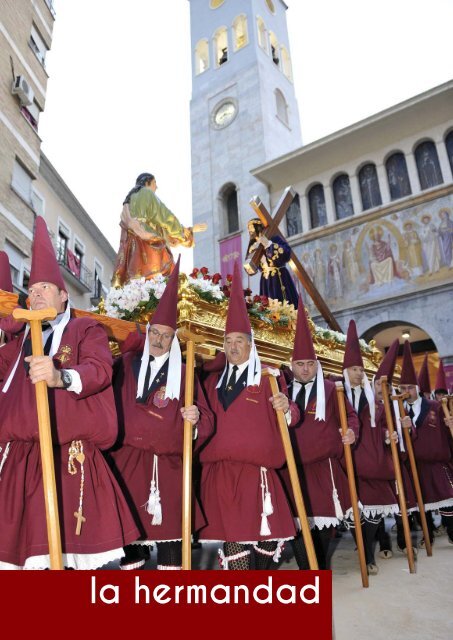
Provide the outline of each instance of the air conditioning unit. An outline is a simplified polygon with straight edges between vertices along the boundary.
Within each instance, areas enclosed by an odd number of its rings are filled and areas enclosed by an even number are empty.
[[[32,104],[34,97],[34,93],[30,85],[22,75],[17,75],[13,81],[12,90],[12,94],[18,95],[22,106],[27,106]]]

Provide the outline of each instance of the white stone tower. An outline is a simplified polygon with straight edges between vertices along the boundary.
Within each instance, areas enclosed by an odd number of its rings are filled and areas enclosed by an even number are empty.
[[[281,0],[189,0],[191,17],[192,83],[191,120],[193,213],[194,223],[208,221],[209,230],[198,236],[194,258],[195,266],[207,266],[211,272],[220,270],[220,243],[241,233],[242,259],[248,244],[247,222],[254,214],[248,203],[251,197],[257,194],[268,207],[269,195],[266,186],[250,175],[250,169],[301,146],[300,122],[294,88],[286,19],[287,5]]]

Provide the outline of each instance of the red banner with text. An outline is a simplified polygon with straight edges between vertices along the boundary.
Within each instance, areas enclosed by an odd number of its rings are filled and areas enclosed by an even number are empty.
[[[332,636],[332,580],[330,571],[274,571],[270,572],[250,571],[201,571],[173,572],[139,571],[134,572],[108,571],[87,572],[81,571],[41,571],[37,572],[1,572],[0,581],[2,600],[2,631],[5,638],[10,633],[23,638],[28,630],[35,635],[53,637],[58,633],[63,639],[92,637],[99,632],[105,637],[129,636],[136,629],[148,635],[163,634],[173,637],[179,632],[191,637],[229,638],[236,640],[249,635],[254,638],[287,637],[295,635],[300,638],[314,637],[318,640],[329,640]]]

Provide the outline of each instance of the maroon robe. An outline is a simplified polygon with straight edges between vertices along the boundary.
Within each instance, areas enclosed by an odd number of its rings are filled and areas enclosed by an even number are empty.
[[[437,402],[423,398],[420,413],[415,426],[411,431],[414,452],[425,508],[431,510],[444,506],[453,506],[453,463],[451,449],[451,433],[444,420],[442,406]]]
[[[200,539],[235,542],[255,542],[261,540],[290,539],[296,534],[289,505],[283,487],[276,470],[286,462],[276,414],[270,401],[272,393],[268,377],[263,377],[259,386],[246,387],[247,368],[238,381],[240,392],[225,410],[216,388],[219,378],[219,373],[210,374],[205,384],[207,398],[216,417],[216,432],[200,453],[200,461],[202,465],[201,488],[201,503],[208,523],[200,532]],[[260,534],[263,509],[260,467],[265,467],[274,512],[267,517],[271,534],[267,535]],[[295,404],[290,402],[291,424],[297,424],[299,413]],[[286,393],[286,383],[281,375],[279,379],[282,391]]]
[[[315,527],[331,526],[338,523],[333,495],[332,475],[344,516],[350,515],[351,503],[347,477],[345,472],[344,447],[339,430],[341,426],[335,384],[329,380],[324,379],[325,397],[325,421],[315,420],[316,408],[316,378],[307,403],[302,422],[291,433],[301,487],[308,517]],[[357,438],[359,433],[359,420],[349,401],[345,399],[348,423]],[[292,501],[295,516],[297,514],[290,486],[288,473],[286,469],[281,472]]]
[[[385,433],[376,414],[376,426],[372,428],[369,405],[367,401],[360,412],[361,401],[359,407],[360,431],[359,438],[353,451],[354,465],[357,478],[357,490],[365,515],[373,517],[380,514],[398,513],[398,499],[396,494],[395,475],[389,446],[385,444]],[[379,413],[378,406],[375,414]]]
[[[400,448],[400,443],[398,442],[397,447],[399,456],[401,473],[406,502],[407,510],[410,512],[418,510],[416,495],[411,475],[409,471],[409,464],[407,452],[402,452]],[[384,403],[380,402],[376,407],[376,428],[381,431],[383,438],[385,438],[385,434],[388,428],[385,411]],[[393,486],[397,504],[399,505],[398,493],[391,449],[390,445],[386,445],[386,467],[390,463],[393,475],[395,479]],[[391,407],[394,426],[396,423],[392,406]]]
[[[166,376],[160,374],[168,365],[168,359],[157,375],[145,403],[139,402],[136,398],[138,376],[140,368],[142,347],[140,343],[140,352],[127,352],[115,364],[114,389],[117,403],[121,442],[121,447],[111,454],[122,486],[140,532],[140,541],[144,542],[178,540],[182,538],[182,462],[184,421],[180,411],[184,404],[185,380],[185,364],[182,368],[180,400],[162,400]],[[214,428],[214,417],[208,406],[200,384],[195,380],[194,402],[200,411],[200,419],[196,426],[198,435],[193,444],[195,452],[212,433]],[[160,525],[152,524],[153,516],[146,511],[152,477],[154,453],[158,456],[158,477],[163,520]],[[199,529],[206,522],[196,499],[193,511],[193,530]]]
[[[137,538],[138,532],[123,496],[100,450],[111,447],[117,436],[117,423],[113,392],[111,385],[112,360],[105,331],[100,325],[89,319],[71,319],[63,333],[60,346],[54,358],[55,367],[75,370],[80,374],[83,389],[80,394],[61,389],[48,389],[49,404],[54,448],[55,467],[63,553],[87,555],[105,553],[120,549]],[[10,387],[6,393],[0,392],[0,442],[10,442],[10,450],[1,472],[0,489],[0,561],[23,567],[27,559],[48,554],[48,548],[35,393],[35,389],[26,372],[23,352]],[[81,533],[77,537],[74,513],[78,511],[81,479],[81,466],[76,462],[77,475],[71,475],[68,470],[68,450],[72,440],[82,440],[84,456],[84,475],[83,514],[87,521],[82,524]],[[22,341],[12,341],[0,350],[0,378],[4,383],[16,360]],[[92,564],[86,556],[89,568],[95,568]],[[66,566],[74,566],[69,560]],[[121,557],[122,551],[114,556]]]

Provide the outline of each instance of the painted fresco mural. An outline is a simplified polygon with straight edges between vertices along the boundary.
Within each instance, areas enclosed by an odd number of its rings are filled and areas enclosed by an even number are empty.
[[[390,214],[374,221],[358,225],[294,247],[295,252],[322,295],[332,310],[339,310],[404,294],[453,281],[453,195]],[[309,307],[313,308],[310,300]]]

